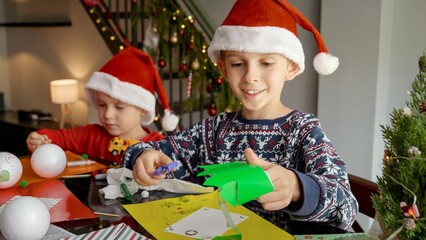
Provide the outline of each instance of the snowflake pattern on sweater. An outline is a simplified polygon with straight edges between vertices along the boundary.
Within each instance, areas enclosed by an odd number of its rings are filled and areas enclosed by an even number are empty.
[[[320,122],[314,115],[298,111],[292,111],[291,113],[281,118],[270,120],[251,120],[243,119],[240,112],[224,113],[204,120],[174,135],[168,137],[161,141],[138,143],[130,147],[124,155],[122,161],[122,165],[131,169],[137,157],[146,149],[158,149],[179,163],[177,170],[166,177],[171,178],[176,178],[201,184],[205,181],[205,177],[196,177],[200,170],[199,165],[217,164],[235,161],[245,161],[243,150],[248,147],[252,148],[258,157],[291,170],[297,175],[303,192],[303,200],[299,203],[292,203],[287,207],[278,211],[267,211],[256,201],[252,201],[243,205],[279,227],[284,227],[287,220],[292,219],[302,221],[310,221],[323,222],[342,229],[348,229],[355,219],[358,211],[358,204],[350,189],[345,163],[341,159],[321,128]]]

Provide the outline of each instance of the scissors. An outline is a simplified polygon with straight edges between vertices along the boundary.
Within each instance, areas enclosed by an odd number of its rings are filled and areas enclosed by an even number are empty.
[[[155,172],[156,175],[161,175],[172,171],[172,169],[178,166],[178,162],[174,162],[172,163],[158,167]]]

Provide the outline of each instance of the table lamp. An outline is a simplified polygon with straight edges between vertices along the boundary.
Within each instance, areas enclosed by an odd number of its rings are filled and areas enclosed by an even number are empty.
[[[70,121],[71,127],[73,127],[72,116],[72,108],[71,103],[78,101],[78,81],[73,79],[62,79],[56,80],[50,82],[51,97],[51,101],[56,104],[61,104],[60,128],[64,128],[65,117],[66,119],[67,115]]]

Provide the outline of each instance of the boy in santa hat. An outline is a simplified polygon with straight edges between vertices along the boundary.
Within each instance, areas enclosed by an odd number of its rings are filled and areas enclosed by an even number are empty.
[[[285,0],[237,0],[224,22],[216,31],[208,51],[210,58],[217,64],[242,106],[242,111],[226,112],[204,120],[162,141],[156,142],[139,143],[129,148],[123,158],[123,165],[133,170],[135,181],[141,185],[156,185],[161,178],[178,178],[203,184],[205,178],[197,176],[201,165],[206,165],[242,161],[259,166],[267,172],[274,187],[273,191],[258,197],[255,201],[247,202],[245,206],[283,229],[288,219],[321,222],[343,229],[348,229],[355,219],[358,211],[358,203],[351,192],[345,164],[322,129],[319,121],[314,115],[289,108],[282,103],[281,96],[285,82],[293,79],[304,71],[304,55],[302,45],[297,35],[296,23],[312,33],[317,41],[319,53],[313,61],[314,67],[319,74],[331,74],[338,66],[338,59],[329,54],[320,34],[302,14]],[[157,176],[153,173],[156,167],[173,162],[178,162],[178,166],[173,172]],[[159,151],[144,151],[145,149],[155,149]]]
[[[118,165],[120,161],[122,151],[114,147],[114,142],[127,147],[131,143],[140,141],[161,140],[164,136],[145,127],[154,121],[156,98],[153,92],[156,92],[159,100],[166,111],[162,120],[163,129],[167,131],[173,131],[178,123],[178,118],[170,112],[167,96],[156,68],[150,56],[144,52],[133,47],[128,47],[114,56],[98,71],[93,73],[85,87],[90,101],[96,107],[100,124],[90,124],[85,126],[59,130],[43,129],[30,133],[26,141],[29,150],[33,151],[42,144],[53,143],[68,151],[78,154],[87,154],[89,158],[107,165]]]

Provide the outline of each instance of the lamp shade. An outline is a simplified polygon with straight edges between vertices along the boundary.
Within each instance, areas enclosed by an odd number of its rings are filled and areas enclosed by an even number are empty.
[[[73,79],[61,79],[59,80],[55,80],[50,82],[51,97],[51,101],[56,104],[65,104],[74,102],[78,100],[78,81]]]

